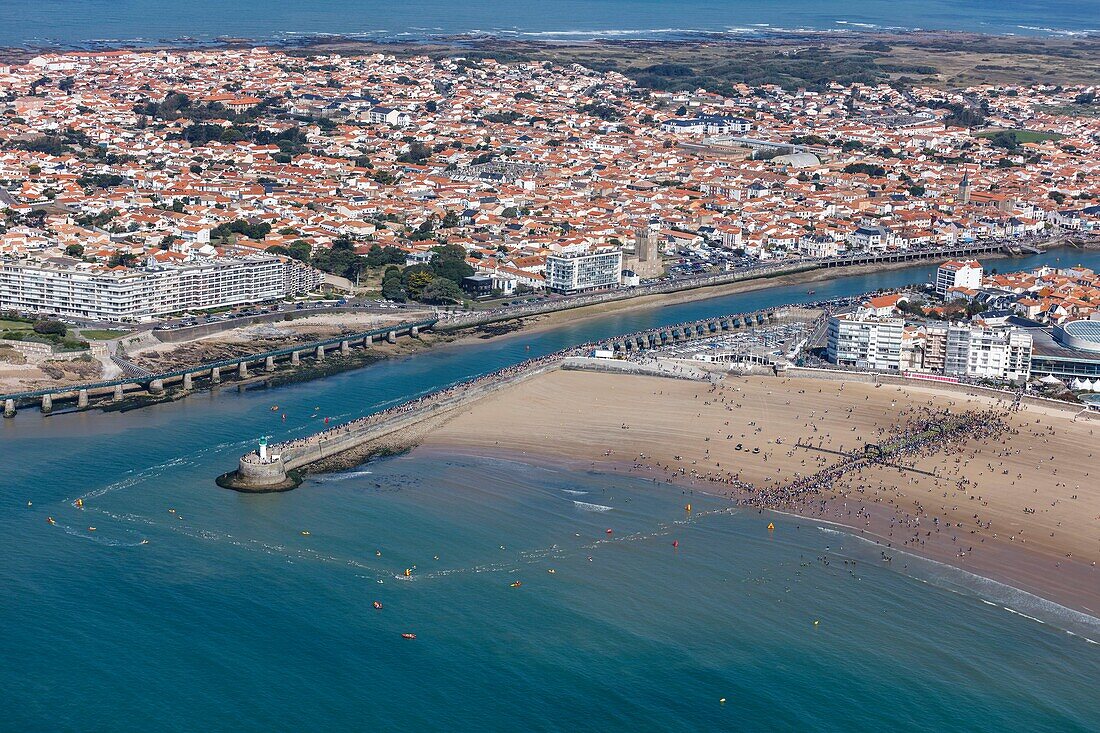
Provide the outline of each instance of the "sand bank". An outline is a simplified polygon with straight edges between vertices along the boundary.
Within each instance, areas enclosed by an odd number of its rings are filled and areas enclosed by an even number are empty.
[[[729,484],[729,476],[764,491],[837,462],[838,454],[881,439],[898,424],[902,411],[932,406],[958,411],[983,409],[1000,401],[996,397],[937,393],[932,386],[898,387],[800,378],[726,377],[719,386],[651,377],[556,370],[490,395],[420,437],[425,448],[477,453],[496,453],[630,472],[672,484],[745,499],[754,491]],[[1057,409],[1028,406],[1005,417],[1011,432],[993,440],[968,438],[956,452],[914,457],[907,468],[874,467],[840,480],[815,499],[777,508],[844,525],[885,545],[943,561],[1100,616],[1100,473],[1100,421],[1079,420]]]

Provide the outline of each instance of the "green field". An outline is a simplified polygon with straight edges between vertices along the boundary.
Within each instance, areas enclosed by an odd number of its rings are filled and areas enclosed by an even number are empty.
[[[990,138],[994,137],[998,132],[1010,132],[1015,134],[1018,143],[1035,143],[1047,140],[1058,140],[1065,136],[1056,133],[1019,129],[1009,129],[1005,130],[991,130],[976,134],[977,137]]]
[[[93,340],[111,340],[127,334],[129,331],[113,330],[88,329],[80,331],[80,334],[83,338]]]
[[[7,330],[17,331],[18,330],[29,330],[32,328],[32,324],[27,322],[7,320],[5,319],[0,319],[0,331]]]

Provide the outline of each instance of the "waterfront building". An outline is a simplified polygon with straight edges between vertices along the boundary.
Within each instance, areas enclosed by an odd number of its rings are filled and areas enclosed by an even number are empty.
[[[1033,344],[1032,336],[1025,330],[1014,327],[999,327],[977,326],[967,327],[951,326],[948,330],[946,359],[944,373],[948,376],[960,376],[1018,382],[1026,379],[1030,373]]]
[[[830,318],[827,336],[827,360],[839,365],[881,371],[901,371],[902,343],[905,323],[903,319],[893,318],[859,318],[846,314]]]
[[[616,287],[620,285],[622,274],[622,251],[615,247],[602,247],[594,250],[551,255],[546,258],[546,284],[549,289],[561,293],[575,293],[591,290]]]
[[[1031,370],[1033,376],[1054,376],[1067,381],[1082,378],[1100,378],[1100,316],[1095,316],[1091,319],[1068,322],[1050,329],[1031,329],[1035,344]]]
[[[982,284],[983,267],[976,260],[958,261],[952,260],[941,264],[937,270],[935,285],[936,294],[945,299],[952,288],[964,288],[979,289]]]
[[[256,254],[237,258],[222,258],[178,265],[160,264],[136,268],[88,266],[84,263],[69,265],[15,260],[0,262],[0,309],[111,321],[144,321],[185,311],[236,306],[281,299],[288,295],[316,290],[322,279],[321,273],[301,263],[284,260],[276,256]]]
[[[826,352],[828,360],[839,365],[879,371],[895,372],[910,370],[928,374],[1007,381],[1019,381],[1027,378],[1031,368],[1033,340],[1028,330],[1006,325],[995,326],[956,324],[934,324],[907,330],[904,319],[852,314],[845,314],[830,318]]]

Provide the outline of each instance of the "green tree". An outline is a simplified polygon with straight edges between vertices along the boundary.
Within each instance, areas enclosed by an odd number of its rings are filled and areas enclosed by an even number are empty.
[[[71,244],[66,246],[65,251],[66,254],[72,257],[82,257],[85,251],[83,245],[77,244]]]
[[[473,274],[475,269],[466,262],[466,252],[461,246],[454,244],[446,244],[432,248],[433,256],[430,266],[434,275],[450,280],[456,284],[461,284],[462,279]]]
[[[304,262],[308,262],[312,254],[312,246],[306,240],[298,239],[291,243],[287,249],[288,256]]]
[[[420,296],[420,300],[430,303],[437,303],[460,302],[463,297],[463,293],[460,287],[454,282],[448,279],[437,277],[425,286]]]
[[[419,299],[422,291],[436,277],[428,265],[414,265],[406,268],[402,273],[402,283],[406,292],[410,298]]]
[[[383,277],[382,284],[382,294],[384,298],[391,300],[401,301],[405,300],[406,295],[402,280],[402,272],[400,268],[395,266],[386,267]]]
[[[41,320],[35,322],[33,325],[34,332],[43,335],[55,335],[64,337],[68,331],[64,323],[56,320]]]

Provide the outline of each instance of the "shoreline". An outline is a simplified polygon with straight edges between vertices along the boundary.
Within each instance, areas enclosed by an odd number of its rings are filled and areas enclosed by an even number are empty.
[[[984,603],[1001,606],[1004,610],[1061,628],[1056,622],[1027,615],[1031,613],[1049,613],[1054,606],[1062,617],[1068,613],[1071,619],[1060,618],[1056,621],[1075,627],[1063,631],[1084,638],[1090,643],[1100,644],[1100,610],[1077,604],[1075,589],[1037,584],[1003,573],[998,565],[967,567],[951,561],[951,557],[888,546],[887,538],[865,532],[856,525],[786,510],[745,506],[741,514],[755,509],[758,515],[772,515],[843,535],[849,539],[859,541],[908,559],[899,568],[890,563],[875,564],[951,592],[960,592],[957,586]],[[456,444],[415,442],[389,454],[377,454],[358,464],[342,466],[336,472],[351,470],[374,460],[402,456],[490,458],[495,460],[563,471],[592,471],[612,475],[630,471],[629,464],[610,462],[599,464],[543,454],[517,453],[513,451],[476,449]],[[909,561],[945,569],[962,577],[964,583],[956,583],[955,579],[927,578],[920,568],[909,569]],[[1031,565],[1036,559],[1027,551],[1009,547],[999,563],[1017,568],[1020,561]],[[676,483],[676,487],[719,500],[730,498],[708,488],[688,483]],[[634,474],[641,481],[648,477]]]
[[[647,409],[625,408],[611,397],[636,400],[653,391],[679,395],[705,392],[710,385],[647,377],[572,372],[564,393],[560,384],[539,390],[558,371],[485,397],[439,425],[424,426],[406,445],[417,450],[497,457],[633,475],[683,489],[697,490],[741,502],[753,492],[709,481],[700,473],[671,473],[662,461],[685,456],[677,465],[688,466],[686,449],[704,434],[695,424],[683,425],[678,418],[665,419],[671,397],[655,400]],[[1095,542],[1091,508],[1061,509],[1071,499],[1055,487],[1039,486],[1044,492],[1034,497],[1003,482],[978,476],[983,485],[990,479],[999,485],[994,494],[968,497],[971,506],[946,504],[934,515],[959,526],[941,534],[939,523],[926,544],[910,543],[900,517],[911,515],[911,502],[939,502],[929,483],[926,498],[914,478],[894,486],[885,483],[873,492],[853,491],[838,482],[814,501],[792,506],[745,506],[838,525],[854,536],[880,545],[885,553],[903,552],[1000,583],[1094,617],[1100,617]],[[651,416],[654,426],[629,425],[630,445],[619,447],[621,439],[597,418],[572,412],[551,418],[546,401],[558,401],[565,392],[574,400],[592,400],[608,414],[604,422]],[[902,391],[913,405],[931,400],[943,404],[963,404],[962,395],[940,393],[923,385],[880,389],[876,403],[881,408]],[[752,380],[752,390],[771,394],[785,383],[796,382],[805,389],[831,387],[876,397],[874,386],[769,377]],[[1057,424],[1060,431],[1075,425],[1073,435],[1094,429],[1095,422],[1082,425],[1055,411],[1033,406],[1027,409],[1027,421]],[[513,410],[520,403],[528,410],[527,424],[513,425],[506,435],[492,426],[504,410]],[[1100,462],[1063,451],[1063,474],[1100,468]],[[1018,501],[1050,504],[1052,497],[1057,508],[1019,514]],[[764,453],[789,471],[791,458],[782,458],[771,445]],[[997,399],[975,394],[964,401],[990,405]],[[773,404],[773,422],[791,430],[790,420],[777,417]],[[977,457],[984,445],[978,441],[965,450]],[[764,476],[759,466],[746,468],[749,477]],[[880,467],[883,482],[897,470]],[[697,442],[691,465],[703,459]],[[628,461],[619,451],[647,456]],[[748,390],[745,379],[727,383]],[[966,521],[979,508],[984,519]],[[631,434],[640,428],[647,432],[642,440]],[[1023,469],[1027,456],[1012,464]],[[1081,497],[1091,504],[1100,501],[1097,497]],[[728,452],[729,445],[713,444]],[[1041,516],[1056,511],[1057,518]]]
[[[1020,26],[1000,32],[965,28],[892,27],[866,26],[845,21],[844,27],[790,28],[769,24],[754,24],[752,28],[678,29],[637,29],[601,28],[536,32],[460,30],[416,34],[381,31],[362,33],[273,31],[252,36],[226,34],[150,39],[140,38],[63,40],[35,39],[0,45],[0,53],[35,53],[131,51],[191,51],[269,47],[287,50],[303,50],[340,44],[400,48],[432,47],[477,48],[485,44],[578,47],[595,45],[628,46],[639,44],[666,44],[791,42],[796,43],[808,40],[829,41],[905,40],[910,42],[959,41],[976,38],[1021,39],[1029,42],[1086,40],[1100,37],[1100,31],[1093,29],[1061,29]]]
[[[322,379],[333,374],[351,371],[397,356],[413,358],[423,351],[451,346],[466,346],[484,341],[506,339],[533,335],[556,328],[586,322],[603,316],[701,301],[778,287],[789,287],[931,265],[935,260],[916,262],[893,262],[837,268],[818,268],[780,275],[758,277],[730,283],[690,287],[666,293],[650,294],[557,310],[537,315],[506,318],[483,325],[461,327],[447,331],[445,322],[440,322],[435,329],[424,333],[416,346],[402,353],[388,354],[377,353],[381,344],[375,346],[376,357],[339,370],[317,369],[310,365],[279,373],[270,386],[276,387]],[[237,384],[228,380],[220,385],[200,384],[189,392],[183,393],[173,387],[165,397],[153,398],[141,394],[128,396],[120,403],[112,403],[107,399],[93,400],[88,409],[131,410],[182,399],[191,394],[209,392]],[[1018,259],[1013,255],[998,253],[982,257],[987,260]],[[82,387],[78,384],[58,386],[57,392],[74,393]],[[78,409],[58,408],[53,414],[68,414]],[[1056,249],[1073,250],[1077,247],[1046,247],[1044,254]],[[489,329],[507,324],[515,325],[495,333]],[[783,306],[799,305],[796,301]]]

